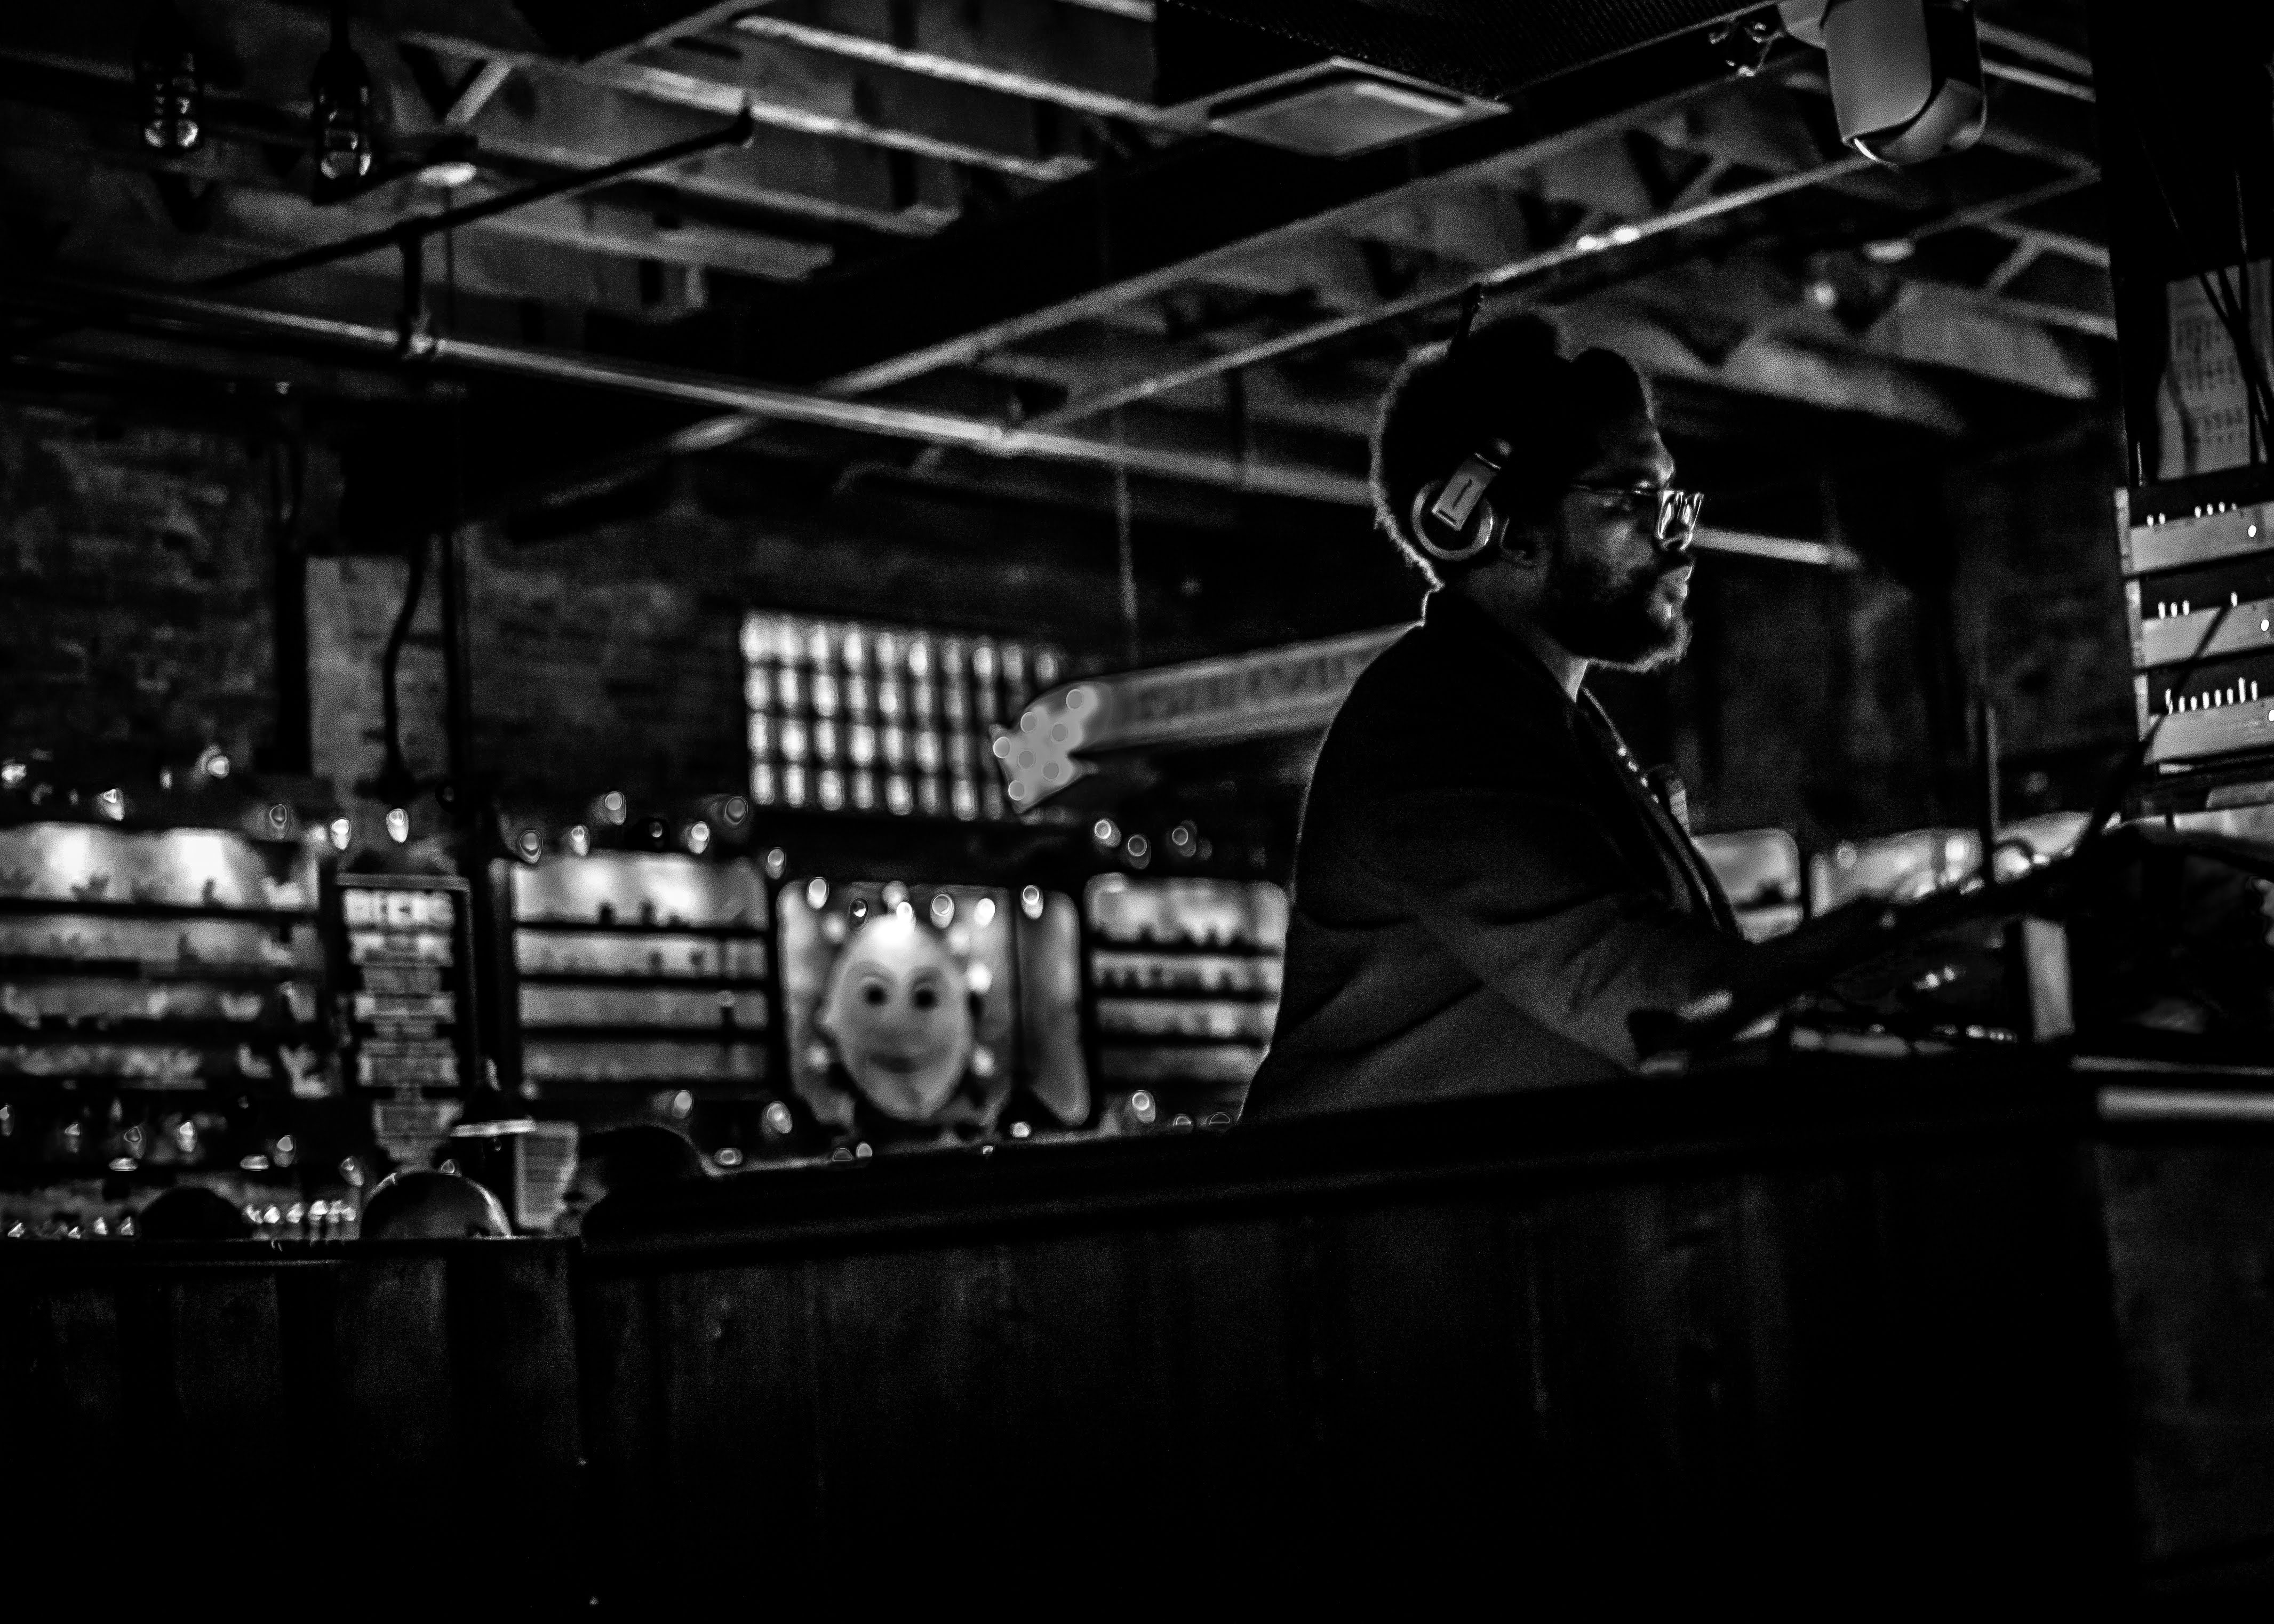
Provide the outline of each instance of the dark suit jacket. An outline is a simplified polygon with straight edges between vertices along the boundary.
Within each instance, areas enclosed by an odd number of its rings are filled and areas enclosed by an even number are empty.
[[[1467,601],[1441,591],[1429,598],[1425,620],[1365,672],[1332,725],[1312,778],[1298,853],[1284,986],[1273,1047],[1247,1097],[1249,1120],[1615,1078],[1638,1064],[1627,1018],[1639,1008],[1672,1009],[1714,985],[1741,946],[1728,902],[1688,837],[1660,805],[1591,695],[1574,704],[1530,650]]]

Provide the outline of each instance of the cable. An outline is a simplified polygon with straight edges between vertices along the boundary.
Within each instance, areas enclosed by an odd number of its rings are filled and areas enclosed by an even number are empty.
[[[2274,389],[2270,387],[2247,324],[2247,316],[2221,297],[2222,291],[2232,300],[2222,267],[2215,283],[2211,272],[2197,269],[2195,278],[2227,335],[2244,380],[2246,402],[2258,447],[2274,447]],[[2165,216],[2183,250],[2198,267],[2210,262],[2183,223],[2159,168],[2148,136],[2135,117],[2130,124]]]
[[[2111,823],[2146,761],[2154,742],[2173,711],[2167,710],[2154,718],[2105,784],[2085,829],[2072,849],[2080,853],[2093,843]],[[2209,656],[2215,639],[2238,605],[2232,602],[2220,607],[2187,659],[2180,667],[2171,687],[2182,688]]]
[[[420,785],[403,756],[401,744],[397,675],[401,652],[423,596],[428,549],[427,538],[421,535],[410,551],[409,576],[403,598],[381,657],[381,684],[384,762],[377,787],[382,796],[396,806],[413,799]]]

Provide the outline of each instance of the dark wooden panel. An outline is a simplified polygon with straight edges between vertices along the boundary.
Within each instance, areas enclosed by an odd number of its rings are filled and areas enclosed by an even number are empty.
[[[656,1566],[655,1552],[677,1552],[678,1519],[671,1513],[679,1498],[670,1488],[662,1433],[664,1387],[656,1375],[653,1358],[655,1279],[619,1277],[580,1282],[576,1302],[584,1431],[590,1454],[585,1480],[588,1498],[584,1517],[595,1583],[609,1594],[637,1593],[641,1573]]]
[[[663,1446],[653,1532],[681,1554],[681,1581],[704,1588],[720,1581],[739,1589],[749,1576],[721,1557],[754,1541],[786,1565],[802,1569],[823,1553],[819,1500],[825,1490],[814,1466],[813,1353],[809,1344],[809,1286],[801,1265],[789,1260],[764,1269],[699,1271],[655,1282],[648,1347]]]
[[[490,1553],[487,1573],[468,1580],[465,1546],[450,1551],[444,1561],[460,1564],[459,1597],[483,1596],[521,1610],[554,1611],[586,1605],[590,1598],[589,1561],[580,1524],[582,1440],[571,1250],[564,1246],[476,1243],[449,1249],[444,1261],[456,1432],[465,1530],[479,1531],[471,1544]]]
[[[169,1595],[334,1594],[343,1582],[552,1613],[586,1605],[591,1593],[578,1507],[577,1372],[568,1246],[484,1241],[415,1249],[23,1244],[0,1255],[0,1516],[47,1572],[97,1574],[117,1560],[122,1529],[161,1541]]]
[[[1134,1343],[1143,1363],[1119,1374],[1129,1382],[1149,1382],[1163,1412],[1159,1442],[1149,1456],[1161,1481],[1141,1485],[1144,1503],[1122,1508],[1129,1549],[1159,1554],[1234,1541],[1253,1549],[1266,1566],[1288,1559],[1288,1530],[1317,1495],[1316,1467],[1320,1441],[1307,1395],[1315,1384],[1314,1330],[1289,1282],[1307,1267],[1308,1243],[1280,1219],[1255,1216],[1156,1225],[1133,1232],[1127,1245],[1138,1296],[1132,1308],[1149,1320],[1149,1337]]]
[[[34,1542],[51,1538],[130,1478],[132,1460],[121,1369],[119,1322],[116,1293],[106,1282],[72,1282],[52,1292],[26,1289],[29,1282],[10,1278],[0,1284],[7,1306],[6,1367],[0,1371],[0,1399],[5,1400],[8,1470],[0,1473],[0,1513]]]
[[[604,1482],[654,1485],[673,1505],[597,1510],[697,1530],[669,1560],[620,1570],[604,1589],[621,1600],[688,1587],[684,1560],[739,1524],[808,1539],[822,1572],[924,1573],[1012,1541],[1030,1574],[1062,1557],[1078,1582],[1224,1571],[1310,1593],[1388,1579],[1431,1586],[1522,1575],[1525,1591],[1885,1595],[1999,1588],[2103,1595],[2131,1575],[2116,1362],[2085,1117],[2077,1097],[1974,1078],[1966,1090],[1897,1099],[1761,1091],[1751,1119],[1707,1122],[1698,1094],[1540,1100],[1185,1142],[943,1160],[870,1173],[757,1176],[660,1199],[590,1239],[596,1295],[655,1304],[642,1359],[592,1366],[594,1410],[637,1420],[595,1444],[661,1455],[608,1462]]]
[[[1325,1541],[1290,1530],[1293,1542],[1316,1547],[1351,1538],[1498,1547],[1517,1560],[1537,1560],[1551,1516],[1544,1485],[1532,1258],[1519,1222],[1496,1203],[1438,1206],[1408,1204],[1362,1209],[1290,1227],[1302,1245],[1295,1286],[1312,1367],[1301,1394],[1315,1410],[1321,1503],[1302,1507],[1313,1528],[1333,1531]]]
[[[460,1464],[449,1336],[446,1265],[439,1255],[393,1255],[365,1259],[339,1274],[334,1352],[340,1372],[342,1406],[334,1445],[343,1468],[361,1487],[363,1502],[395,1516],[396,1509],[423,1503],[456,1483]],[[463,1508],[448,1503],[437,1507],[455,1515]]]
[[[2262,1141],[2220,1145],[2146,1142],[2104,1147],[2100,1158],[2115,1311],[2122,1332],[2135,1447],[2132,1462],[2142,1548],[2154,1582],[2187,1590],[2239,1573],[2274,1582],[2274,1147]]]

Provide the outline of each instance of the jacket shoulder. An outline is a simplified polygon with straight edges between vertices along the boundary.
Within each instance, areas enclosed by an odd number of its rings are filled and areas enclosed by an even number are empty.
[[[1435,780],[1495,763],[1505,765],[1559,760],[1571,749],[1570,729],[1543,672],[1536,683],[1509,666],[1507,658],[1427,622],[1406,634],[1363,672],[1331,724],[1314,777],[1314,786],[1351,778],[1381,789],[1417,775]]]

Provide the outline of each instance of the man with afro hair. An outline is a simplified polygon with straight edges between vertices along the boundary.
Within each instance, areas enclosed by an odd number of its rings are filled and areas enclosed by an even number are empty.
[[[1743,947],[1727,899],[1683,827],[1661,806],[1584,682],[1592,665],[1645,672],[1680,658],[1689,637],[1686,601],[1698,499],[1678,489],[1646,385],[1625,359],[1601,349],[1563,357],[1553,327],[1527,316],[1468,331],[1474,303],[1458,336],[1412,357],[1386,393],[1373,445],[1372,476],[1379,525],[1432,583],[1423,620],[1362,675],[1329,731],[1309,789],[1295,869],[1293,915],[1275,1045],[1249,1092],[1246,1116],[1269,1118],[1615,1078],[1639,1064],[1629,1018],[1638,1011],[1673,1010],[1721,984]]]

